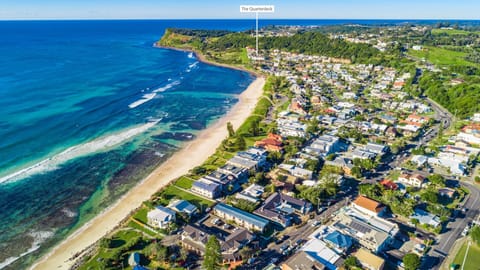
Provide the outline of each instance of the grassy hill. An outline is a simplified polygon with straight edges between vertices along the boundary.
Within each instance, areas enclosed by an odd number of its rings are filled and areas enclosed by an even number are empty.
[[[422,59],[422,58],[438,66],[474,66],[479,67],[479,65],[465,60],[467,53],[463,52],[455,51],[439,47],[427,46],[422,51],[409,50],[408,53],[412,56]]]

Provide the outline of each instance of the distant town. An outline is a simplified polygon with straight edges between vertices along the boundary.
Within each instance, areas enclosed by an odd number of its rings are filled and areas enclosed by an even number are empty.
[[[353,57],[344,57],[261,47],[258,55],[253,45],[238,49],[243,55],[242,62],[249,70],[267,78],[264,94],[246,122],[240,127],[227,126],[229,136],[207,161],[159,192],[136,211],[121,226],[80,257],[75,269],[219,269],[272,269],[292,270],[315,269],[469,269],[478,259],[463,260],[469,253],[480,254],[480,223],[478,210],[480,206],[480,179],[478,168],[480,145],[480,113],[468,103],[455,107],[456,99],[443,100],[432,90],[447,87],[444,96],[451,95],[447,89],[469,85],[476,72],[465,71],[466,66],[478,66],[471,58],[478,53],[479,34],[453,25],[406,25],[363,28],[357,25],[328,28],[328,39],[355,44],[366,44],[373,50],[396,59],[375,63],[362,63]],[[316,29],[313,27],[268,27],[261,30],[261,38],[291,38]],[[470,64],[444,62],[447,52],[461,53]],[[459,44],[432,45],[429,40],[442,40]],[[471,52],[455,50],[455,45],[475,48]],[[202,52],[212,62],[220,53]],[[430,86],[438,76],[439,85]]]

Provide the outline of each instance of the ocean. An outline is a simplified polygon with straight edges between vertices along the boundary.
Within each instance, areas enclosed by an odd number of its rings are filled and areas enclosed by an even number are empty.
[[[200,63],[191,53],[157,48],[152,46],[163,34],[166,27],[181,27],[203,29],[247,30],[254,27],[254,20],[159,20],[128,21],[0,21],[0,141],[0,269],[23,269],[70,233],[110,205],[182,146],[187,135],[194,135],[225,114],[237,101],[237,97],[255,78],[245,72]],[[277,20],[261,20],[260,25],[282,24],[307,25],[350,23],[401,23],[401,21]]]

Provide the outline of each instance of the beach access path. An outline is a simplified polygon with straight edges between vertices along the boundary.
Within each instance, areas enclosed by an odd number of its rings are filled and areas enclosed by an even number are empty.
[[[265,78],[257,77],[244,92],[239,95],[239,100],[226,115],[206,129],[200,132],[196,139],[188,143],[180,150],[157,168],[145,179],[126,194],[117,202],[80,228],[59,244],[40,260],[30,268],[33,269],[47,270],[56,269],[68,269],[74,264],[75,260],[70,260],[74,255],[82,252],[112,230],[134,210],[151,197],[156,192],[170,183],[175,179],[185,174],[194,167],[202,164],[209,156],[213,154],[222,141],[228,134],[226,126],[227,122],[231,122],[234,127],[238,128],[251,114],[257,102],[262,95]]]

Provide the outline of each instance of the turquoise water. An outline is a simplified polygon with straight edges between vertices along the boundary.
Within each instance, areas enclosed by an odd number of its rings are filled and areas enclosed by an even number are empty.
[[[248,73],[202,64],[190,53],[155,48],[151,45],[162,36],[166,24],[136,22],[0,22],[0,123],[0,268],[13,269],[23,268],[42,252],[117,199],[181,146],[182,142],[171,138],[160,139],[155,137],[165,132],[183,132],[195,134],[213,120],[225,114],[237,100],[236,96],[246,88],[253,78]]]

